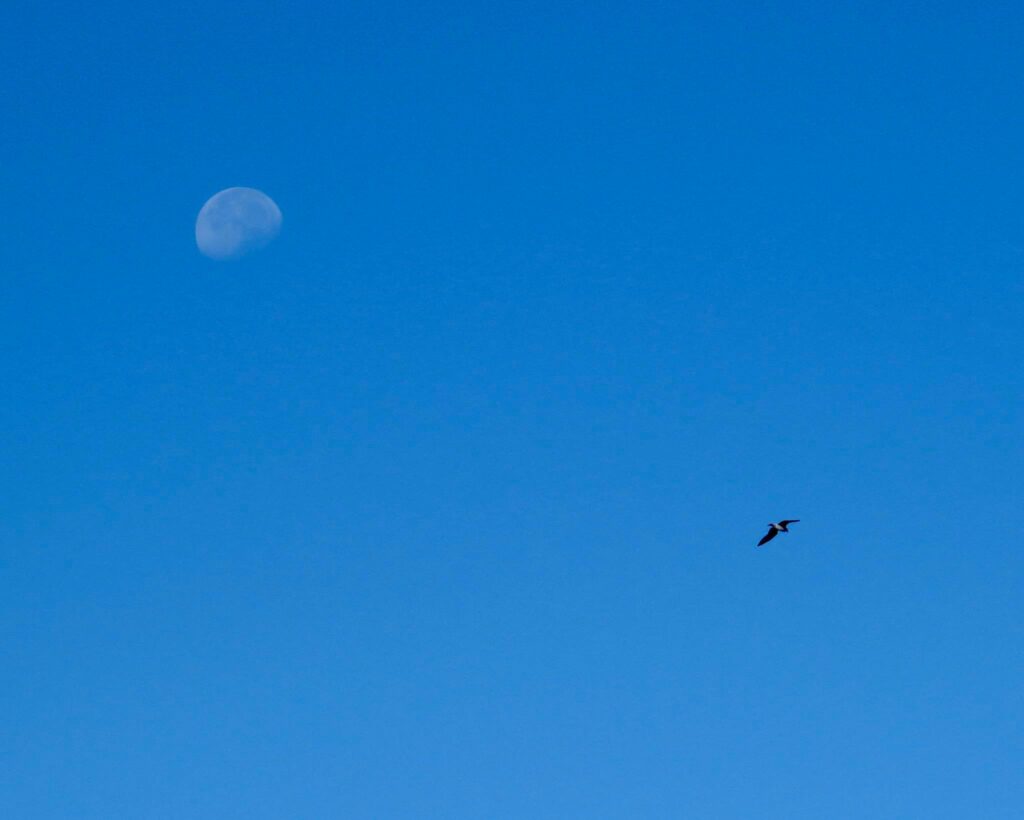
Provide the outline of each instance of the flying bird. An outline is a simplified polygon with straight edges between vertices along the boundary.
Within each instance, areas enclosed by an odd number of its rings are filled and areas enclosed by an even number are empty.
[[[758,542],[757,546],[759,547],[765,544],[774,538],[780,532],[788,532],[788,525],[799,522],[799,519],[788,519],[775,523],[770,523],[768,533]]]

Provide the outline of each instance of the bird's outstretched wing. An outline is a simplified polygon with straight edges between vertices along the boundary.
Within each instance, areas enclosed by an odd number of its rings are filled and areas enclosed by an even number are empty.
[[[801,520],[797,519],[792,519],[794,520],[784,520],[779,522],[780,526],[787,526],[793,523],[797,523]]]
[[[757,546],[759,547],[763,545],[774,538],[778,533],[777,529],[772,528],[768,532],[758,543]]]

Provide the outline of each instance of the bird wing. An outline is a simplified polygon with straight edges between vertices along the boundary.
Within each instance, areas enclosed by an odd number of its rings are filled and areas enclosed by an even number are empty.
[[[779,522],[780,526],[787,526],[793,523],[797,523],[801,520],[797,519],[792,519],[794,520],[784,520]]]
[[[758,543],[757,546],[761,546],[774,538],[778,533],[777,529],[771,528],[768,532]]]

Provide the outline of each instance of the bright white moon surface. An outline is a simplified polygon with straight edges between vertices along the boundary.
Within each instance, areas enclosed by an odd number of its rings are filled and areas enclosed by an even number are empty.
[[[235,259],[265,246],[279,234],[282,218],[281,212],[275,202],[265,194],[257,189],[242,187],[233,187],[218,192],[203,205],[196,220],[195,230],[197,247],[205,256],[217,260]]]

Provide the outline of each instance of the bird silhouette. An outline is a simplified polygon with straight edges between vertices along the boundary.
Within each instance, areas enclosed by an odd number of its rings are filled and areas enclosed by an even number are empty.
[[[799,522],[799,519],[786,519],[776,523],[770,523],[768,533],[757,543],[758,548],[771,540],[780,532],[788,532],[788,525]]]

